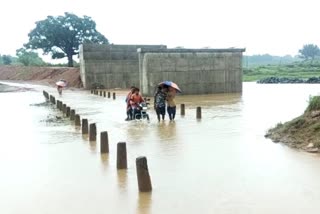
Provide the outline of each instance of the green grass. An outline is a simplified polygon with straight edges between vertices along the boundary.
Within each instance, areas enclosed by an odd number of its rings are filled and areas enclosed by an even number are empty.
[[[309,99],[309,103],[306,111],[310,111],[309,112],[311,111],[320,110],[320,96],[310,96]]]
[[[308,62],[302,62],[289,64],[279,65],[270,65],[260,66],[248,68],[243,68],[243,81],[256,81],[264,78],[271,77],[277,77],[298,78],[307,79],[311,77],[319,77],[320,75],[320,62],[317,61],[312,63]]]

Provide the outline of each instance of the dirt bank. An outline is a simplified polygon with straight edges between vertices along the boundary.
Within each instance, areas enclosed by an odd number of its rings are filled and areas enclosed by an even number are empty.
[[[80,68],[56,67],[40,67],[18,66],[0,66],[0,80],[24,81],[33,82],[41,84],[50,85],[55,86],[55,82],[61,79],[65,79],[68,83],[68,87],[72,87],[81,88],[82,84],[80,76]]]
[[[320,96],[315,96],[310,99],[308,108],[305,110],[304,114],[292,120],[282,124],[282,123],[277,124],[276,127],[270,129],[265,136],[269,138],[276,143],[280,142],[294,148],[301,149],[308,152],[320,152]]]

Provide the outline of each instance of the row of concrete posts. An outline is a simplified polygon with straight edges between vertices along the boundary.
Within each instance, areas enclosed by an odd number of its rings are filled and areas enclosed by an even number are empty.
[[[83,118],[81,123],[80,119],[80,115],[76,114],[75,110],[65,104],[61,100],[56,100],[54,96],[50,95],[45,91],[43,91],[43,94],[47,100],[57,107],[63,114],[64,116],[69,117],[71,121],[75,121],[74,126],[82,126],[82,135],[89,135],[89,141],[96,141],[97,131],[95,122],[88,125],[88,120]],[[136,158],[136,168],[138,184],[139,191],[144,192],[148,192],[152,191],[152,186],[147,163],[147,157],[141,156]],[[127,150],[125,142],[119,142],[117,145],[117,169],[127,169]],[[101,154],[109,153],[109,145],[108,132],[104,131],[100,133],[100,150]],[[115,98],[115,92],[114,94],[114,100]]]

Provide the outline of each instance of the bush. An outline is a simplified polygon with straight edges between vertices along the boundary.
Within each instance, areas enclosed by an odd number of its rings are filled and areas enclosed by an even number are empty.
[[[308,103],[309,103],[306,111],[310,112],[311,111],[320,110],[320,96],[310,96],[309,99]]]

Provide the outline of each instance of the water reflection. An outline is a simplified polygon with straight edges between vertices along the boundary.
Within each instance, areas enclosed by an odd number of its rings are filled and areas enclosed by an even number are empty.
[[[156,129],[157,131],[157,135],[161,140],[165,140],[176,139],[177,134],[176,127],[176,121],[163,121],[159,123]]]
[[[89,141],[90,149],[92,153],[96,153],[97,142],[95,141]]]
[[[127,181],[128,177],[127,173],[127,169],[120,169],[122,170],[117,170],[117,177],[118,185],[120,189],[120,190],[125,191],[127,188]]]
[[[105,153],[106,154],[102,154],[101,153],[100,158],[102,165],[102,167],[105,171],[109,166],[109,154]]]
[[[137,214],[149,214],[151,213],[152,199],[152,193],[150,192],[141,192],[138,194],[137,209]]]

